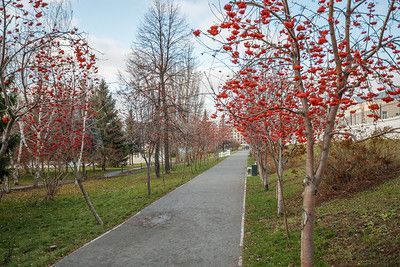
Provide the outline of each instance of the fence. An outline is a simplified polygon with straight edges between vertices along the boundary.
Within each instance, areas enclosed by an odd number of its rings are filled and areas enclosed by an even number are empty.
[[[225,150],[227,151],[221,152],[219,154],[219,158],[226,157],[231,155],[231,151],[229,150]]]

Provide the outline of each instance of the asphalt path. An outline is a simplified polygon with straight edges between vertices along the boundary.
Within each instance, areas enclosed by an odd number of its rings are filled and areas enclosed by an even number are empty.
[[[239,264],[242,222],[247,151],[239,151],[205,172],[150,205],[124,223],[75,251],[58,262],[54,266],[235,266]]]
[[[144,169],[144,168],[139,167],[137,168],[121,170],[118,170],[107,172],[104,174],[104,178],[109,178],[121,176],[121,175],[134,173],[136,171]]]

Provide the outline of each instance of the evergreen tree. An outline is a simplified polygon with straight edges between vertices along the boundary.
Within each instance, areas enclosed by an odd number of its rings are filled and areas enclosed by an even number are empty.
[[[95,118],[95,125],[98,131],[98,141],[97,152],[98,154],[97,159],[104,171],[107,166],[117,166],[126,161],[126,152],[124,136],[121,119],[119,117],[115,105],[115,101],[113,98],[105,81],[103,79],[92,97],[92,106],[97,112]]]

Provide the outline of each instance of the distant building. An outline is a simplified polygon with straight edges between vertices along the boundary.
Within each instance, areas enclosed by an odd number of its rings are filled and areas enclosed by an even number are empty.
[[[127,160],[127,164],[130,165],[141,164],[145,164],[145,160],[143,158],[140,154],[141,153],[131,153],[133,154],[129,154]],[[154,158],[155,157],[152,157],[152,162]]]
[[[355,125],[369,123],[373,123],[373,118],[368,117],[367,114],[370,114],[371,112],[367,106],[371,103],[361,100],[362,99],[357,99],[359,103],[355,106],[354,106],[346,112],[346,121],[348,125]],[[376,111],[382,120],[400,116],[400,107],[397,107],[398,101],[393,101],[389,103],[384,102],[380,99],[383,95],[375,101],[373,102],[378,104],[380,108]],[[351,113],[352,110],[355,113]]]
[[[242,145],[243,145],[247,144],[242,134],[233,127],[232,130],[232,139],[238,143]]]
[[[394,101],[387,103],[381,100],[381,98],[387,96],[383,93],[373,102],[379,105],[379,109],[374,111],[381,117],[375,123],[373,118],[366,116],[371,113],[368,107],[371,103],[363,100],[357,97],[358,104],[354,106],[347,110],[345,116],[346,124],[351,133],[356,135],[357,139],[358,138],[366,137],[371,134],[375,131],[381,129],[390,127],[391,128],[396,128],[400,127],[400,107],[397,107],[398,101]]]

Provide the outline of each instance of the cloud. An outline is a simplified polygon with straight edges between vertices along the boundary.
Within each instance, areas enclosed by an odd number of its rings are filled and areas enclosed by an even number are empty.
[[[195,28],[200,28],[209,24],[214,19],[215,19],[211,11],[210,12],[210,7],[208,3],[208,1],[203,1],[183,0],[178,2],[180,9],[183,14],[187,19],[188,22]]]
[[[97,64],[99,68],[99,75],[103,78],[109,83],[114,83],[118,82],[118,72],[122,72],[125,70],[125,66],[126,58],[130,50],[130,48],[125,44],[109,38],[102,38],[92,35],[89,38],[89,42],[92,47],[96,50],[97,60]]]
[[[216,42],[209,38],[203,36],[199,39],[204,43],[199,43],[198,41],[194,41],[195,47],[195,51],[194,53],[198,61],[198,71],[204,75],[201,84],[201,91],[205,97],[205,107],[210,113],[215,111],[214,104],[215,104],[213,91],[211,87],[218,91],[218,89],[232,72],[228,69],[220,59],[212,56],[213,52],[210,48],[216,48],[219,46]],[[182,13],[186,18],[189,25],[190,29],[198,29],[205,31],[212,25],[214,25],[218,20],[220,4],[218,0],[179,0],[178,4]]]

